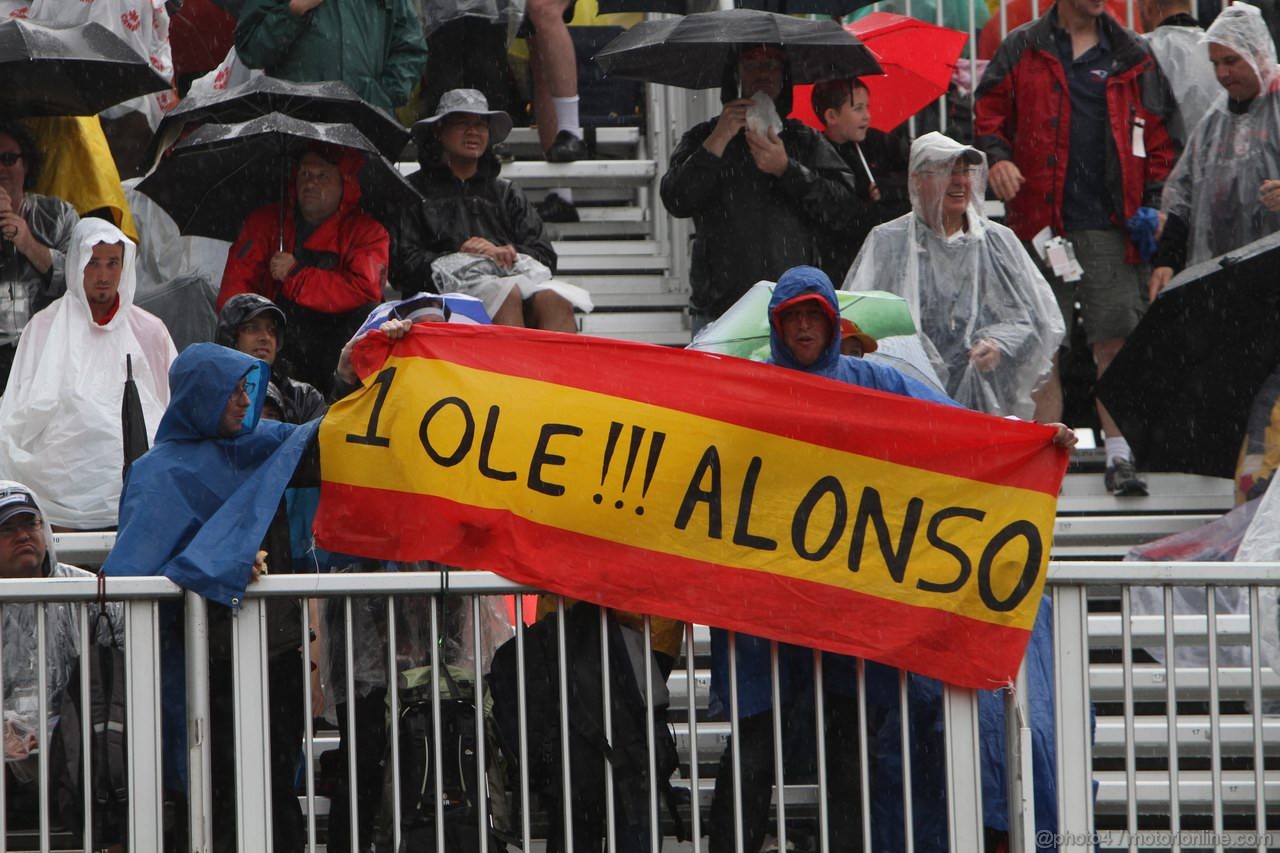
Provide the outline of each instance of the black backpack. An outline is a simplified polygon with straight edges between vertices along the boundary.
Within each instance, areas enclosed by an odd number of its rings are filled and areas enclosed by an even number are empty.
[[[447,853],[470,853],[481,850],[479,819],[481,801],[489,799],[487,781],[477,771],[476,709],[473,683],[462,673],[445,666],[440,680],[441,778],[445,847]],[[427,669],[426,685],[405,690],[399,718],[400,787],[402,851],[436,851],[438,816],[433,743],[431,690],[436,686]],[[490,810],[489,850],[505,849],[492,830],[492,814]],[[487,745],[491,764],[497,752],[497,743]]]
[[[663,713],[649,717],[640,685],[615,616],[609,611],[605,620],[609,638],[611,738],[605,738],[600,653],[600,608],[580,602],[564,610],[570,738],[571,802],[575,828],[575,844],[591,844],[592,838],[576,838],[580,831],[598,838],[606,818],[605,761],[612,768],[616,802],[624,820],[633,825],[648,813],[648,732],[653,730],[658,785],[675,821],[677,835],[683,839],[683,826],[675,810],[669,778],[678,764],[674,738]],[[528,776],[531,791],[541,795],[554,828],[561,819],[563,799],[562,786],[557,614],[552,614],[524,630]],[[499,737],[514,773],[519,767],[517,649],[514,637],[496,651],[487,680]],[[509,786],[519,795],[518,775]]]

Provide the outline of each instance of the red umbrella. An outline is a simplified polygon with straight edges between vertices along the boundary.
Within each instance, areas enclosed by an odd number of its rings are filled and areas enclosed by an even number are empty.
[[[965,33],[904,16],[885,12],[874,12],[846,26],[875,56],[884,71],[883,75],[862,77],[869,91],[872,127],[887,133],[945,93],[968,37]],[[793,91],[793,111],[790,115],[817,129],[822,128],[811,107],[810,96],[812,85],[796,85]]]

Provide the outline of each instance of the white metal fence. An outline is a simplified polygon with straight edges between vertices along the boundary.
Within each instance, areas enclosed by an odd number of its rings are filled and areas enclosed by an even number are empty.
[[[1035,832],[1029,749],[1033,719],[1024,682],[1005,696],[1009,778],[1008,849],[1115,850],[1264,850],[1280,848],[1280,722],[1266,711],[1280,701],[1280,680],[1259,656],[1261,624],[1259,588],[1280,584],[1280,565],[1076,563],[1051,568],[1057,748],[1057,838]],[[189,829],[192,849],[272,850],[269,722],[279,702],[269,701],[267,599],[333,599],[344,623],[345,695],[355,696],[360,637],[353,627],[353,602],[382,601],[386,606],[385,666],[390,674],[421,663],[440,673],[444,627],[435,604],[428,606],[423,660],[411,660],[396,609],[408,601],[435,602],[447,579],[431,572],[346,575],[272,575],[253,587],[233,625],[235,733],[233,744],[210,739],[206,608],[198,598],[186,599],[186,658],[188,678]],[[161,579],[109,579],[108,596],[127,602],[128,850],[161,850],[182,810],[165,812],[161,789],[159,603],[181,598],[180,591]],[[712,771],[726,735],[737,733],[741,720],[713,721],[707,717],[707,643],[704,629],[689,627],[683,663],[672,674],[669,722],[676,730],[680,758],[673,785],[690,796],[680,812],[695,837],[705,832]],[[872,849],[873,795],[879,793],[874,737],[864,726],[859,733],[860,782],[854,791],[830,791],[823,738],[817,738],[817,773],[810,779],[787,778],[777,785],[771,814],[781,850],[790,839],[829,850],[832,809],[857,797],[861,802],[863,849]],[[983,850],[982,761],[976,697],[972,691],[947,689],[944,694],[946,802],[923,805],[944,810],[951,851]],[[528,804],[537,787],[521,761],[498,775],[489,765],[496,744],[477,705],[474,742],[475,778],[489,778],[490,797],[477,796],[471,822],[490,828],[499,793]],[[35,829],[19,832],[12,812],[6,822],[6,849],[91,849],[92,829],[60,827],[47,787],[37,784]],[[1240,588],[1241,613],[1220,613],[1215,595],[1208,595],[1205,615],[1131,614],[1132,589],[1153,585],[1169,603],[1176,587]],[[474,832],[480,850],[503,849],[508,840],[526,850],[541,849],[552,826],[574,824],[570,797],[551,810],[509,809],[508,836]],[[324,849],[328,800],[316,793],[317,758],[336,738],[306,725],[299,798],[307,826],[307,849]],[[95,580],[0,581],[0,608],[27,607],[32,602],[91,601],[99,594]],[[215,750],[232,750],[236,759],[236,827],[214,821],[209,766]],[[450,572],[447,595],[479,613],[477,594],[513,594],[520,588],[486,572]],[[440,762],[454,754],[437,749],[425,801],[441,804],[433,826],[435,849],[451,849]],[[410,805],[394,794],[381,800],[381,849],[406,849],[402,819]],[[640,849],[691,849],[674,841],[665,803],[649,785],[647,826],[660,827]],[[402,791],[404,746],[397,725],[386,728],[385,770],[390,792]],[[935,849],[936,839],[913,837],[911,810],[923,801],[905,797],[905,835],[889,849]],[[605,822],[607,850],[637,849],[611,816]],[[399,719],[402,698],[395,676],[387,679],[387,719]],[[441,693],[432,690],[430,743],[441,744]],[[558,714],[564,731],[575,701],[560,677]],[[783,765],[784,718],[773,714],[775,768]],[[38,752],[38,779],[57,777],[47,748]],[[93,812],[95,787],[87,767],[83,780],[85,814]],[[479,681],[484,665],[475,657],[453,662]],[[865,669],[858,666],[860,719],[867,720]],[[614,779],[605,773],[606,816],[615,815]],[[914,754],[907,714],[899,732],[905,756]],[[520,755],[530,754],[524,724],[531,710],[521,704]],[[359,804],[352,796],[350,847],[356,847]],[[1202,661],[1183,665],[1180,650],[1206,648]],[[579,837],[560,849],[596,849],[601,842]],[[904,761],[901,785],[908,790],[919,764]],[[349,789],[358,793],[357,760],[347,762]],[[304,718],[314,717],[310,690],[304,687]],[[569,745],[562,741],[559,768],[567,775]],[[823,689],[816,690],[814,717],[823,718]],[[649,768],[657,766],[653,735],[647,742]],[[59,701],[41,691],[42,715]],[[570,673],[576,662],[561,653],[560,673]],[[88,637],[86,608],[80,608],[80,637]],[[808,725],[808,718],[789,717],[787,730]],[[479,620],[471,619],[473,646],[479,648]],[[651,709],[657,680],[642,690]],[[1180,663],[1170,669],[1142,649]],[[92,734],[86,718],[79,736],[88,743]],[[303,644],[302,666],[310,673],[310,655]],[[602,635],[602,659],[608,660],[608,634]],[[363,747],[347,738],[353,760]],[[88,672],[82,672],[79,687],[89,692]]]

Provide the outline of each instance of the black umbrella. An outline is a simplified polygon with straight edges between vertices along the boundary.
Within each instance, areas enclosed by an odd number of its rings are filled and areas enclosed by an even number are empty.
[[[788,56],[793,83],[813,83],[825,80],[883,73],[874,56],[859,40],[833,21],[814,21],[747,9],[731,9],[671,19],[641,22],[619,36],[594,57],[608,75],[693,89],[719,88],[723,83],[725,69],[736,60],[741,46],[756,44],[779,44]]]
[[[1139,465],[1150,471],[1171,471],[1232,478],[1252,401],[1280,360],[1280,288],[1274,274],[1280,259],[1280,237],[1278,233],[1184,271],[1150,308],[1098,385],[1097,393],[1131,445]]]
[[[121,420],[123,444],[123,471],[127,474],[132,462],[141,457],[149,448],[144,412],[138,390],[132,374],[131,355],[126,354],[126,378],[122,402]]]
[[[357,150],[366,156],[358,178],[362,189],[361,206],[382,222],[395,222],[401,209],[421,202],[421,196],[357,129],[347,124],[316,124],[278,114],[273,114],[235,125],[211,124],[202,126],[175,147],[137,188],[167,210],[183,234],[234,241],[247,215],[262,205],[281,201],[284,185],[292,167],[292,157],[310,143],[324,143]]]
[[[12,117],[78,115],[92,115],[128,99],[167,89],[170,84],[124,41],[99,24],[94,23],[72,26],[40,24],[25,19],[11,18],[0,23],[0,115]]]
[[[241,85],[203,96],[190,96],[182,101],[161,120],[146,156],[145,165],[150,167],[159,152],[178,139],[184,127],[213,122],[225,124],[248,121],[275,112],[311,122],[352,124],[385,156],[393,159],[399,156],[409,139],[409,132],[389,113],[365,101],[345,83],[339,81],[298,83],[261,75]]]

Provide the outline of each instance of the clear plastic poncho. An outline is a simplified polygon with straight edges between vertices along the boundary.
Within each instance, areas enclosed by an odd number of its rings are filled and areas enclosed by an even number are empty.
[[[981,211],[987,176],[985,156],[936,132],[923,135],[912,144],[910,163],[911,213],[873,229],[843,282],[846,291],[883,290],[900,294],[907,302],[919,332],[920,340],[948,394],[961,405],[986,413],[1030,418],[1035,410],[1030,394],[1049,374],[1052,356],[1062,340],[1065,328],[1052,291],[1011,229],[989,221]],[[964,185],[951,176],[956,166],[969,169],[964,228],[947,238],[942,225],[948,193],[954,201]],[[971,360],[971,351],[984,340],[999,348],[998,363],[985,370]]]
[[[1205,47],[1200,41],[1204,31],[1193,27],[1169,25],[1159,27],[1144,36],[1173,94],[1177,107],[1168,124],[1168,130],[1178,144],[1184,146],[1192,131],[1222,93]]]
[[[1241,55],[1261,82],[1261,91],[1243,114],[1231,113],[1224,90],[1193,132],[1162,193],[1162,211],[1177,216],[1188,224],[1187,267],[1202,262],[1280,230],[1280,212],[1269,212],[1258,198],[1263,180],[1280,178],[1280,80],[1274,43],[1257,8],[1241,3],[1225,9],[1204,34],[1201,49],[1207,51],[1208,43],[1217,43]]]
[[[151,444],[169,399],[168,370],[177,353],[162,321],[135,307],[135,246],[118,228],[103,220],[86,217],[75,226],[66,256],[68,293],[30,320],[19,342],[6,392],[0,402],[0,475],[23,482],[39,494],[47,517],[56,525],[78,529],[97,529],[116,526],[121,491],[123,458],[122,408],[128,356],[145,417],[148,440]],[[95,245],[100,242],[125,244],[116,313],[101,327],[94,322],[84,288],[84,269]]]

